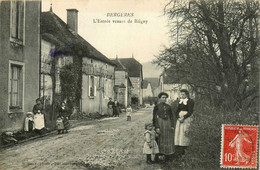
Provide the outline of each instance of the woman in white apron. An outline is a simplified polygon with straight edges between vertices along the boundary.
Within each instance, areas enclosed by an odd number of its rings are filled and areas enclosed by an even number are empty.
[[[43,106],[39,97],[37,100],[36,98],[36,103],[38,104],[34,105],[33,109],[34,117],[34,126],[35,130],[37,133],[41,133],[41,130],[45,127],[44,116],[43,110]]]
[[[185,150],[190,143],[190,141],[187,135],[192,120],[192,116],[194,104],[194,102],[193,100],[189,98],[189,92],[185,89],[181,89],[183,90],[180,90],[181,99],[180,100],[177,108],[176,115],[177,119],[175,131],[175,138],[174,140],[176,148],[176,151],[178,155],[183,155],[185,152]]]

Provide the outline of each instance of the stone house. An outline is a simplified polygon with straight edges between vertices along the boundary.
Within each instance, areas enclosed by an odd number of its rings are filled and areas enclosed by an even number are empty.
[[[83,38],[78,33],[78,9],[67,9],[67,23],[61,20],[52,10],[42,13],[42,33],[43,45],[48,46],[44,49],[42,49],[43,55],[57,59],[55,66],[56,88],[57,93],[59,93],[59,71],[64,66],[72,63],[78,68],[75,75],[77,75],[77,84],[76,93],[80,95],[75,101],[75,105],[79,108],[81,112],[89,113],[98,112],[103,114],[107,112],[106,104],[108,101],[109,97],[113,97],[114,77],[114,72],[115,64],[102,54]]]
[[[143,88],[142,90],[143,75],[142,64],[141,64],[133,57],[131,58],[122,58],[118,59],[124,66],[127,69],[129,77],[133,87],[132,89],[131,96],[131,104],[142,105],[143,103]]]
[[[114,100],[116,100],[125,107],[127,107],[127,105],[131,104],[131,94],[132,84],[128,74],[128,72],[124,65],[122,64],[118,58],[117,58],[113,60],[112,61],[116,64],[115,71],[115,83],[114,90],[115,94],[114,96]]]
[[[1,91],[0,100],[0,132],[7,131],[15,131],[23,129],[24,119],[27,112],[31,112],[36,99],[39,97],[40,67],[40,19],[41,1],[29,1],[21,0],[19,1],[12,0],[8,1],[0,1],[0,55],[0,77],[1,81],[0,86]]]

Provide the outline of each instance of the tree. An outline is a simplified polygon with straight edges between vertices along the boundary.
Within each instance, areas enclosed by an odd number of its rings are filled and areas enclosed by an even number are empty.
[[[165,7],[164,11],[169,20],[170,30],[173,40],[177,34],[177,40],[172,44],[170,48],[166,48],[157,56],[156,63],[166,68],[166,74],[176,81],[183,83],[187,83],[193,87],[197,94],[207,97],[211,103],[218,104],[225,104],[231,108],[234,106],[242,107],[245,100],[250,99],[254,100],[257,96],[259,88],[257,62],[259,62],[259,38],[258,36],[259,2],[252,0],[245,1],[233,0],[211,0],[207,1],[203,0],[195,0],[189,1],[171,0]]]

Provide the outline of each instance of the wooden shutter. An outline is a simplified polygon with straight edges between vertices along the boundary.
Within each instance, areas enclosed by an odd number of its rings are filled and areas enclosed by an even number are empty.
[[[16,38],[17,38],[17,1],[12,0],[11,3],[11,37]]]
[[[88,79],[88,96],[90,96],[90,95],[91,90],[90,92],[91,85],[91,79],[89,74]]]
[[[18,17],[19,17],[18,21],[17,25],[18,23],[18,39],[23,40],[24,24],[24,1],[19,1],[17,2],[18,6]]]
[[[93,78],[94,82],[93,85],[94,83],[94,96],[96,96],[96,89],[97,79],[94,75],[94,80]]]

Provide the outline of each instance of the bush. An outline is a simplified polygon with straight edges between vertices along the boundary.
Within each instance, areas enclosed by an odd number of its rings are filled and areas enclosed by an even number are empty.
[[[184,169],[220,169],[220,163],[221,141],[221,130],[222,124],[232,124],[236,125],[240,124],[245,125],[258,125],[258,114],[256,109],[250,109],[230,112],[226,111],[222,108],[217,108],[211,107],[204,102],[200,102],[195,104],[194,112],[193,117],[193,121],[190,128],[189,134],[191,142],[191,146],[189,146],[185,155],[184,162]]]

